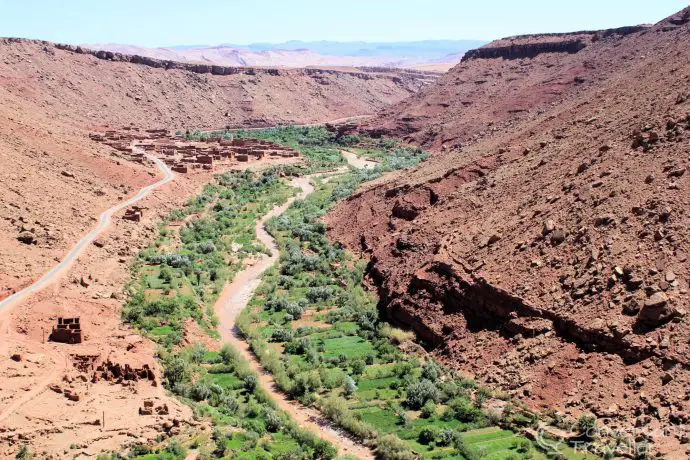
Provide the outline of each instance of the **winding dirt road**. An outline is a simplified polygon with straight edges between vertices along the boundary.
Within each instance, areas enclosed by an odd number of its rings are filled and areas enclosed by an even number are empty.
[[[174,179],[174,174],[161,160],[141,150],[139,150],[157,165],[164,177],[156,182],[143,188],[133,197],[108,209],[101,214],[98,225],[80,240],[58,264],[47,272],[37,281],[0,302],[0,334],[5,337],[3,341],[5,346],[21,344],[28,342],[26,338],[18,336],[13,338],[10,329],[8,316],[11,308],[31,295],[40,291],[59,279],[90,244],[108,228],[113,215],[125,208],[143,199],[156,189],[166,184]],[[27,392],[0,411],[0,422],[5,420],[19,409],[47,390],[49,384],[53,382],[69,365],[68,355],[63,355],[51,349],[46,349],[42,351],[52,359],[55,365],[47,375],[43,376],[40,381],[34,384],[31,390]]]
[[[164,177],[158,181],[141,189],[135,196],[104,211],[100,216],[98,225],[80,240],[60,262],[32,284],[10,296],[0,302],[0,315],[12,306],[31,295],[38,292],[56,280],[69,269],[71,265],[87,247],[107,229],[111,221],[112,216],[123,209],[132,205],[143,199],[156,189],[166,184],[174,179],[175,175],[161,160],[138,148],[138,152],[143,154],[157,165]]]
[[[256,223],[257,238],[270,250],[272,256],[264,256],[256,263],[237,274],[233,281],[226,286],[214,307],[216,315],[219,319],[219,331],[222,343],[230,344],[240,352],[254,372],[258,374],[260,384],[280,409],[285,411],[304,428],[308,429],[334,444],[339,450],[340,455],[349,455],[361,459],[374,459],[374,454],[370,449],[356,442],[346,433],[323,416],[314,408],[306,407],[295,401],[289,400],[286,395],[279,390],[271,374],[264,369],[250,350],[248,343],[244,341],[235,326],[235,322],[238,316],[247,305],[254,292],[261,282],[262,274],[277,262],[280,255],[275,241],[265,228],[265,223],[272,218],[282,214],[296,200],[305,198],[315,190],[310,181],[310,176],[292,179],[292,185],[301,188],[301,193],[284,204],[274,208]],[[363,166],[354,163],[346,156],[351,165],[358,168]],[[344,172],[340,169],[337,173]]]

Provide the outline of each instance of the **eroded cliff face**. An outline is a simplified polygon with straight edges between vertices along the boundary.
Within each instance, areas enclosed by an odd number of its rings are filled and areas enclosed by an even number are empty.
[[[465,54],[461,63],[439,79],[437,84],[428,87],[406,100],[383,110],[378,117],[367,122],[363,129],[375,135],[388,134],[400,137],[433,150],[459,148],[477,140],[514,127],[526,120],[532,119],[541,112],[570,99],[631,65],[636,55],[632,49],[619,53],[609,53],[605,51],[624,43],[629,36],[643,36],[652,30],[649,26],[634,26],[598,31],[586,31],[563,34],[546,34],[509,37],[495,41]]]
[[[686,399],[690,385],[690,329],[687,322],[690,243],[690,192],[690,179],[689,30],[687,25],[669,27],[668,21],[622,37],[600,39],[575,54],[544,55],[518,61],[475,59],[459,65],[435,87],[387,112],[370,124],[385,123],[390,112],[409,114],[410,107],[431,102],[457,79],[457,92],[445,95],[447,107],[414,122],[435,133],[427,144],[439,146],[436,139],[453,129],[463,141],[436,152],[426,164],[368,187],[339,205],[327,218],[329,233],[336,239],[369,259],[368,274],[380,289],[381,307],[393,320],[415,330],[443,360],[489,383],[507,390],[539,409],[556,408],[572,416],[592,411],[613,427],[664,428],[688,419],[690,407]],[[492,90],[479,92],[467,75],[492,74]],[[575,68],[584,81],[564,84],[556,97],[549,82],[560,81]],[[503,117],[517,98],[530,111],[517,118]],[[680,448],[678,438],[653,439],[665,453]],[[476,96],[463,112],[456,111],[458,93]],[[408,140],[427,140],[411,129]],[[511,66],[524,69],[517,80]],[[494,123],[481,125],[490,115],[498,118]]]

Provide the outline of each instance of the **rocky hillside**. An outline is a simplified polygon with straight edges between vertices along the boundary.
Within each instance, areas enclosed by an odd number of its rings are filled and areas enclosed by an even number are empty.
[[[414,93],[428,77],[422,74],[366,71],[239,69],[192,66],[126,55],[101,54],[85,49],[29,40],[1,39],[0,46],[0,159],[4,173],[0,177],[2,218],[0,222],[0,298],[38,276],[92,225],[100,212],[153,180],[146,169],[113,158],[111,150],[88,139],[89,130],[132,125],[147,128],[183,129],[321,122],[354,115],[371,114]]]
[[[327,219],[332,236],[370,259],[368,274],[380,287],[381,305],[395,321],[413,328],[446,362],[519,397],[536,409],[556,408],[570,417],[592,412],[612,428],[637,428],[646,432],[690,421],[690,407],[686,396],[690,387],[690,331],[687,318],[690,245],[690,182],[690,60],[690,8],[655,26],[608,33],[581,33],[550,42],[579,41],[578,49],[542,48],[544,40],[518,39],[530,53],[496,55],[503,45],[487,45],[492,52],[474,53],[434,85],[368,123],[368,131],[398,135],[438,151],[427,163],[402,176],[393,176],[342,203]],[[649,434],[659,451],[684,455],[686,435],[677,429],[671,437]]]

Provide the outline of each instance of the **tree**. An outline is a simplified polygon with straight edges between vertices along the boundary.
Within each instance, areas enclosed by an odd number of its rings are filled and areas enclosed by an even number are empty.
[[[376,450],[377,456],[383,460],[412,460],[417,457],[410,451],[402,440],[393,435],[386,435],[386,436],[379,438],[376,444]]]
[[[436,427],[432,426],[427,426],[421,430],[418,436],[418,441],[420,444],[427,445],[435,441],[438,433]]]
[[[366,365],[364,361],[360,359],[357,359],[352,362],[351,367],[352,365],[352,373],[356,375],[361,375],[364,371],[366,369]]]
[[[345,377],[344,392],[345,396],[351,396],[356,392],[357,388],[355,381],[349,376]]]
[[[256,376],[254,375],[248,375],[244,377],[243,381],[243,385],[245,389],[248,393],[254,393],[258,385],[258,380]]]
[[[407,403],[408,407],[414,410],[421,409],[427,401],[437,402],[440,398],[440,392],[434,383],[426,379],[422,379],[409,385],[407,389]]]
[[[421,409],[421,417],[424,418],[431,418],[435,416],[436,415],[437,407],[436,403],[430,400],[425,403]]]
[[[596,437],[596,417],[591,415],[583,415],[578,418],[577,423],[577,427],[581,435],[589,439],[592,439]]]
[[[441,370],[439,366],[435,362],[431,361],[427,361],[422,367],[421,377],[426,379],[432,382],[437,382],[441,374]]]

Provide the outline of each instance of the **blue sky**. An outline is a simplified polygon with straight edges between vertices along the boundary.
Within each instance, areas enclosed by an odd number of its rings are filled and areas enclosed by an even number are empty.
[[[490,39],[523,33],[554,32],[614,27],[645,22],[655,22],[687,6],[687,0],[494,0],[340,0],[109,0],[0,0],[0,36],[24,37],[71,43],[120,43],[144,46],[167,46],[189,44],[213,45],[223,43],[282,42],[287,40],[386,41],[409,41],[429,39]]]

